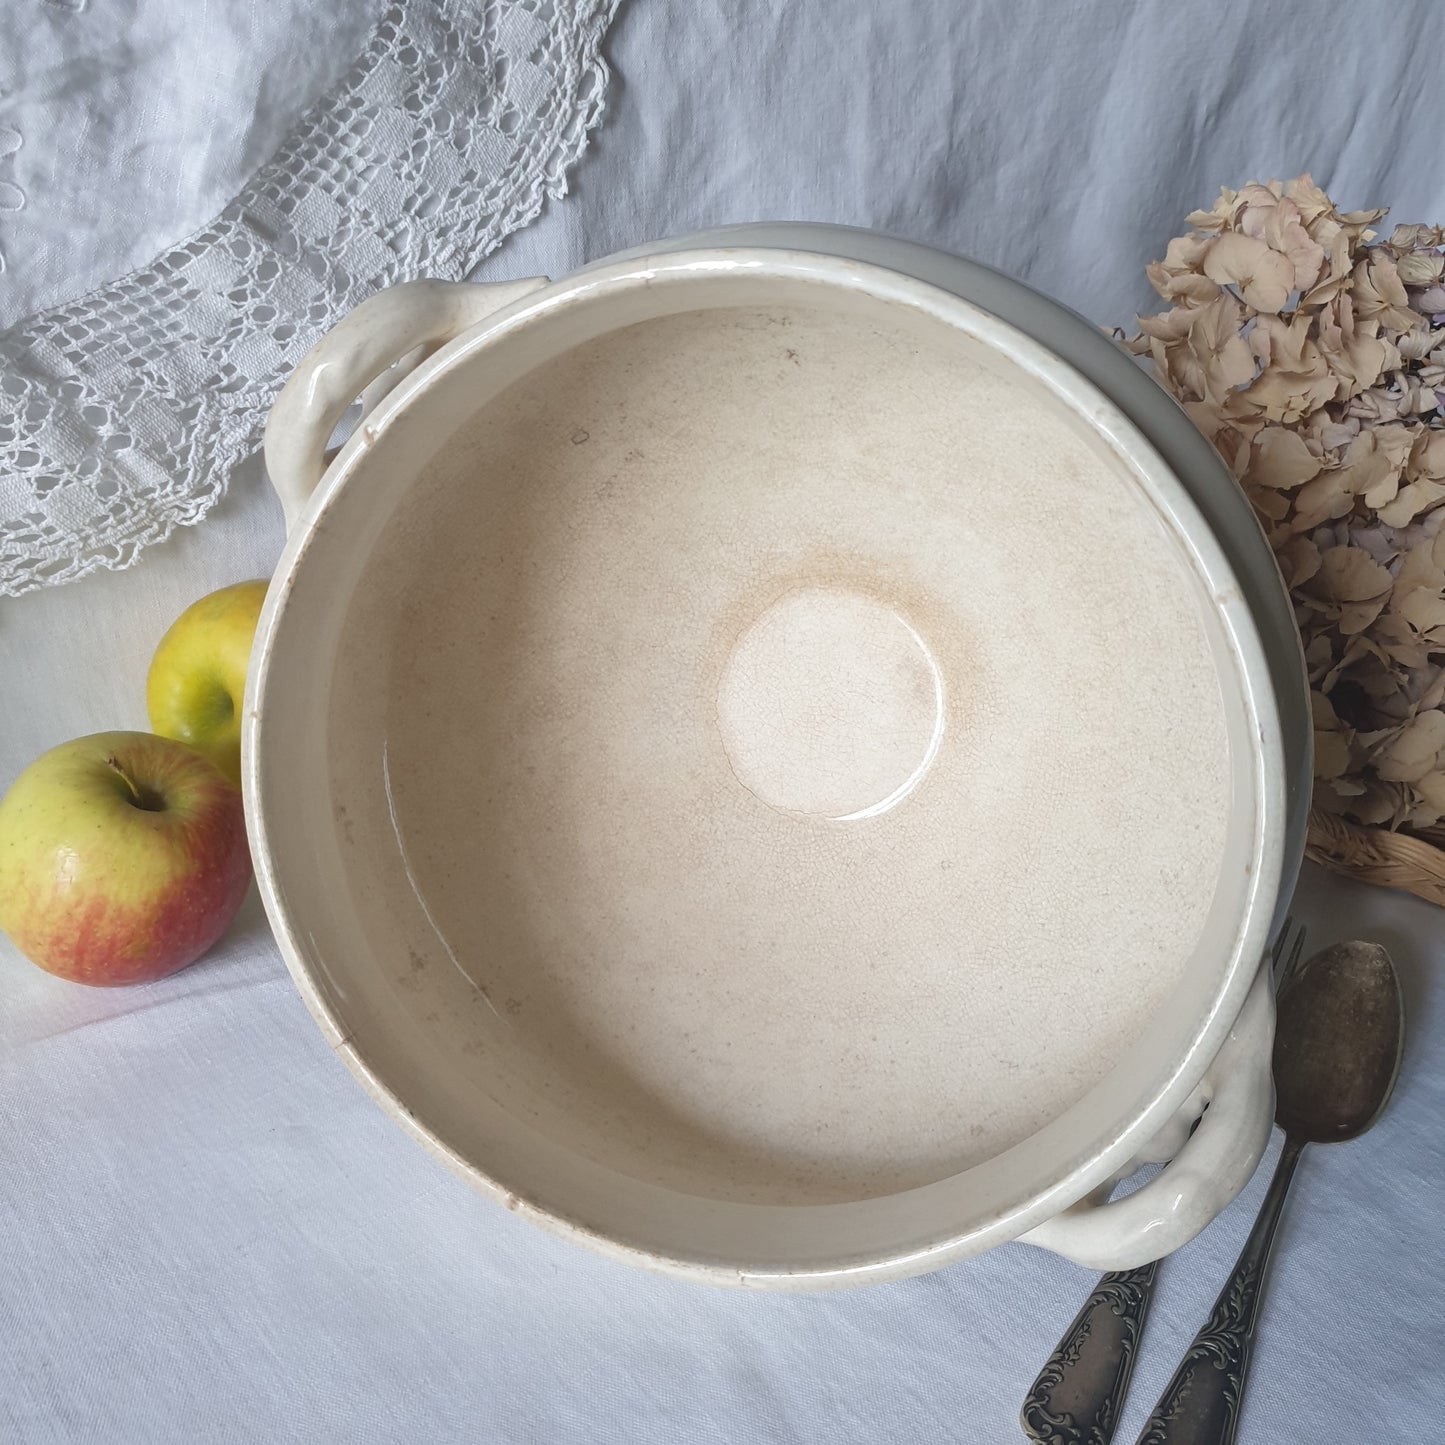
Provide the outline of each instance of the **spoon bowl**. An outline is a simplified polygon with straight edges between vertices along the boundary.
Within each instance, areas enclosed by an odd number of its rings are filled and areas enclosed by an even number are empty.
[[[1404,1029],[1403,999],[1395,969],[1386,950],[1378,944],[1358,941],[1338,944],[1317,954],[1284,985],[1277,1002],[1278,1019],[1273,1063],[1276,1088],[1276,1121],[1287,1134],[1309,1143],[1341,1142],[1357,1137],[1376,1121],[1392,1093],[1401,1060]]]

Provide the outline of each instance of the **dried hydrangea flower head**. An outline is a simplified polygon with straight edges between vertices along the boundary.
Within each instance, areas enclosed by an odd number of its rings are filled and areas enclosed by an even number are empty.
[[[1364,824],[1431,832],[1445,820],[1445,229],[1421,225],[1400,225],[1384,240],[1372,230],[1384,210],[1341,212],[1307,174],[1290,181],[1223,189],[1213,208],[1189,215],[1190,234],[1174,239],[1147,275],[1170,309],[1139,319],[1139,334],[1121,341],[1135,354],[1151,356],[1158,380],[1180,401],[1240,480],[1270,540],[1295,605],[1312,687],[1316,744],[1316,806]]]

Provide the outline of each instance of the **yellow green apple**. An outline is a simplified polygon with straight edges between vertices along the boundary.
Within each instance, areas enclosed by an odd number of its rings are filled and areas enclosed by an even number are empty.
[[[232,782],[239,784],[241,727],[244,685],[254,634],[267,587],[265,580],[242,582],[211,593],[189,606],[165,633],[154,654],[147,677],[146,700],[151,727],[157,734],[187,743],[211,759]]]
[[[16,778],[0,802],[0,926],[30,960],[64,978],[98,986],[153,981],[184,967],[205,952],[225,930],[245,894],[251,871],[240,792],[210,761],[186,745],[147,733],[118,731],[94,734],[65,743],[38,757]]]

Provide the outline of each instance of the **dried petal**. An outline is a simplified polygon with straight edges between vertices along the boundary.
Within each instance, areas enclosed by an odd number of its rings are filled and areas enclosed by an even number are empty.
[[[1371,779],[1365,782],[1363,793],[1350,804],[1351,815],[1367,825],[1379,826],[1390,823],[1395,815],[1399,798],[1398,793],[1387,785]]]
[[[1310,698],[1313,723],[1316,730],[1323,729],[1342,730],[1343,726],[1329,698],[1316,691]]]
[[[1330,420],[1326,412],[1321,411],[1315,415],[1325,419],[1316,425],[1312,417],[1310,422],[1312,438],[1316,441],[1322,452],[1330,452],[1346,446],[1360,432],[1360,422],[1358,418],[1348,417],[1341,421]]]
[[[1407,475],[1413,480],[1428,479],[1445,481],[1445,430],[1421,430],[1414,436],[1407,466]]]
[[[1260,240],[1233,232],[1218,236],[1202,260],[1205,276],[1219,283],[1230,283],[1237,286],[1244,301],[1261,313],[1277,313],[1285,306],[1293,287],[1294,269],[1290,261]]]
[[[1402,728],[1399,735],[1374,764],[1378,775],[1387,781],[1414,782],[1438,770],[1441,751],[1445,749],[1445,712],[1431,711],[1415,717]]]
[[[1405,527],[1418,515],[1445,500],[1445,482],[1426,480],[1405,485],[1392,500],[1378,508],[1379,520],[1393,528]]]
[[[1387,600],[1386,596],[1382,595],[1373,599],[1345,604],[1340,609],[1336,625],[1342,635],[1352,637],[1363,633],[1374,624],[1384,609]]]
[[[1409,671],[1428,665],[1431,644],[1420,639],[1406,619],[1393,612],[1387,612],[1378,619],[1371,632],[1392,665],[1402,670]]]
[[[1418,702],[1420,709],[1433,709],[1445,707],[1445,666],[1433,669],[1421,668],[1420,674],[1423,684]],[[1425,681],[1424,674],[1431,671],[1435,674],[1433,681]]]
[[[1177,306],[1166,312],[1155,315],[1141,315],[1137,319],[1142,333],[1166,343],[1176,343],[1185,338],[1194,322],[1196,313],[1192,308]]]
[[[1445,771],[1434,771],[1416,780],[1414,785],[1424,800],[1435,813],[1435,817],[1426,822],[1422,822],[1420,826],[1431,826],[1445,811]]]
[[[1309,233],[1302,222],[1300,209],[1293,200],[1285,196],[1283,187],[1275,180],[1266,185],[1251,182],[1238,193],[1239,208],[1234,227],[1244,235],[1260,240],[1290,261],[1293,269],[1293,289],[1305,291],[1318,279],[1325,260],[1325,250]]]
[[[1291,505],[1288,496],[1279,490],[1256,486],[1246,483],[1245,491],[1256,513],[1262,518],[1270,522],[1281,523],[1290,515]]]
[[[1401,590],[1418,587],[1437,592],[1445,587],[1445,528],[1432,535],[1421,538],[1405,549],[1396,579],[1397,588]]]
[[[1314,542],[1307,537],[1295,536],[1277,550],[1277,559],[1287,586],[1292,591],[1316,575],[1321,567],[1321,554]]]
[[[1146,274],[1157,292],[1165,299],[1204,302],[1212,299],[1219,294],[1219,286],[1203,274],[1201,262],[1211,243],[1207,236],[1190,235],[1171,239],[1164,260],[1146,267]]]
[[[1412,328],[1396,339],[1395,345],[1402,359],[1408,361],[1422,361],[1445,340],[1445,330],[1434,331],[1422,317]]]
[[[1425,249],[1437,247],[1445,243],[1445,228],[1414,223],[1402,223],[1396,225],[1387,243],[1396,251],[1407,251],[1413,249]]]
[[[1345,400],[1375,385],[1388,366],[1400,364],[1398,354],[1391,344],[1379,338],[1380,322],[1378,318],[1364,319],[1358,316],[1351,297],[1345,292],[1326,306],[1319,316],[1319,349],[1330,369],[1340,380],[1339,399]]]
[[[1216,283],[1201,274],[1183,272],[1173,275],[1167,272],[1160,263],[1152,263],[1145,268],[1148,280],[1162,298],[1197,303],[1209,300],[1218,295],[1220,288]]]
[[[1349,743],[1341,733],[1316,731],[1314,735],[1314,774],[1316,778],[1325,779],[1340,778],[1350,767],[1351,761]]]
[[[1387,208],[1375,208],[1341,213],[1337,213],[1337,219],[1342,228],[1356,241],[1367,241],[1374,238],[1375,232],[1369,228],[1377,221],[1387,214]]]
[[[1416,320],[1410,306],[1410,300],[1393,261],[1385,254],[1377,249],[1358,264],[1354,270],[1352,291],[1357,312],[1362,319],[1378,318],[1381,324],[1396,330],[1408,330]]]
[[[1390,590],[1394,580],[1388,570],[1375,562],[1360,549],[1346,546],[1332,548],[1323,554],[1317,582],[1323,595],[1336,602],[1357,602],[1385,596]]]
[[[1306,293],[1301,303],[1305,307],[1313,307],[1332,299],[1350,284],[1353,267],[1353,257],[1349,238],[1347,234],[1337,228],[1328,238],[1317,229],[1311,233],[1327,247],[1328,262],[1323,275],[1319,282]]]
[[[1342,486],[1355,495],[1363,498],[1373,493],[1387,501],[1395,495],[1394,484],[1399,478],[1409,446],[1408,438],[1404,439],[1403,449],[1398,439],[1386,440],[1393,428],[1383,425],[1372,430],[1362,432],[1351,441],[1344,454],[1344,464],[1338,475]],[[1405,429],[1396,427],[1392,430],[1398,434]]]
[[[1314,183],[1309,173],[1304,173],[1284,184],[1284,195],[1296,205],[1307,228],[1311,227],[1322,218],[1332,216],[1335,209],[1327,194]]]
[[[1323,472],[1302,487],[1295,497],[1295,525],[1297,531],[1308,531],[1326,520],[1346,515],[1353,507],[1353,495],[1346,484],[1345,474],[1339,470]]]
[[[1236,208],[1237,193],[1226,187],[1221,187],[1220,194],[1213,207],[1207,211],[1198,210],[1190,213],[1186,218],[1187,224],[1199,230],[1208,232],[1220,230],[1227,226],[1232,219]]]
[[[1302,437],[1297,433],[1278,426],[1267,426],[1255,437],[1255,449],[1249,471],[1250,479],[1260,485],[1277,488],[1292,488],[1318,474],[1321,468],[1321,459],[1313,454]]]
[[[1169,337],[1162,337],[1168,374],[1183,396],[1221,402],[1233,388],[1253,378],[1256,366],[1248,347],[1239,334],[1240,308],[1232,296],[1221,294],[1212,303],[1186,310],[1187,328],[1182,344]],[[1171,322],[1171,331],[1179,325]]]
[[[1435,251],[1420,251],[1412,250],[1399,257],[1396,264],[1399,278],[1405,285],[1422,286],[1440,279],[1445,269],[1445,256]]]
[[[1395,468],[1403,468],[1411,454],[1416,438],[1416,432],[1408,426],[1388,424],[1374,430],[1375,448],[1385,454],[1391,466]]]
[[[1346,414],[1370,427],[1399,420],[1408,414],[1408,399],[1386,389],[1377,387],[1362,393],[1349,401]]]
[[[1249,386],[1226,402],[1226,414],[1243,419],[1256,416],[1285,424],[1298,422],[1332,399],[1337,389],[1337,381],[1322,363],[1319,370],[1314,373],[1282,371],[1271,368],[1261,372]]]
[[[1435,283],[1419,294],[1415,299],[1415,309],[1422,314],[1438,317],[1439,313],[1445,312],[1445,285]]]
[[[1445,595],[1426,587],[1415,587],[1395,596],[1392,610],[1402,617],[1423,637],[1433,642],[1445,644]]]

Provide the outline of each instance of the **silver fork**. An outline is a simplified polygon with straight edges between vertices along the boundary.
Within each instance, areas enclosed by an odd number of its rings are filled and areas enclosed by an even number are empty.
[[[1020,1414],[1022,1428],[1029,1439],[1049,1445],[1110,1445],[1134,1366],[1136,1352],[1152,1299],[1157,1260],[1133,1269],[1106,1273],[1077,1314],[1025,1397]],[[1305,929],[1287,917],[1271,953],[1272,976],[1277,993],[1299,965],[1305,942]]]
[[[1295,923],[1292,918],[1287,918],[1272,954],[1272,975],[1277,995],[1297,970],[1302,960],[1306,934],[1305,926]]]

